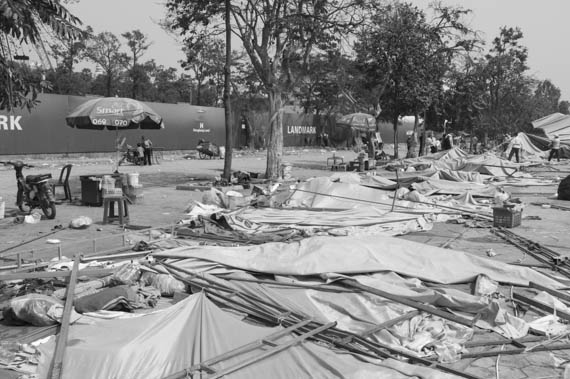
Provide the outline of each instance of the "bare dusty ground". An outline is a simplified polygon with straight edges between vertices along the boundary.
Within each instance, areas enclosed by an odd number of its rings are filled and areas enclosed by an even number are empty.
[[[14,216],[18,213],[15,206],[16,184],[13,170],[7,166],[0,166],[0,195],[6,203],[6,219],[0,220],[0,256],[7,254],[2,251],[13,247],[9,252],[25,252],[27,258],[33,249],[35,258],[50,258],[58,255],[58,246],[61,254],[70,257],[78,253],[91,253],[95,247],[98,251],[121,246],[123,229],[116,224],[102,225],[103,207],[90,207],[81,205],[81,187],[80,176],[111,174],[112,164],[109,158],[65,158],[23,159],[37,167],[27,170],[25,174],[51,173],[56,179],[63,164],[72,163],[71,185],[74,201],[57,204],[57,217],[53,220],[42,219],[38,224],[14,224]],[[130,206],[130,224],[154,227],[173,224],[184,217],[184,211],[190,200],[200,200],[204,194],[200,191],[176,190],[176,185],[192,183],[209,183],[223,171],[223,159],[204,160],[184,158],[184,154],[166,154],[158,165],[146,166],[125,165],[120,168],[121,173],[140,173],[139,181],[144,187],[144,200]],[[567,211],[533,205],[531,203],[546,203],[570,206],[570,203],[549,198],[556,192],[556,185],[525,187],[505,187],[513,196],[521,198],[527,205],[524,211],[522,225],[512,231],[542,244],[562,254],[568,254],[570,243],[570,217]],[[521,251],[496,237],[486,228],[468,228],[463,225],[451,224],[436,224],[431,231],[413,234],[402,237],[424,243],[466,251],[485,257],[489,248],[498,254],[491,259],[507,262],[535,262],[532,258],[524,255]],[[562,377],[562,370],[554,367],[552,356],[547,353],[501,357],[501,379],[546,378]],[[324,149],[299,149],[287,151],[284,160],[293,165],[292,177],[303,179],[315,176],[327,176],[331,174],[327,169],[327,158],[332,156],[332,152]],[[249,153],[237,152],[233,159],[232,169],[262,174],[265,169],[265,152]],[[463,360],[454,366],[485,378],[496,378],[495,357],[476,360]],[[565,178],[570,172],[570,165],[566,162],[551,166],[535,167],[527,170],[537,176]],[[93,221],[93,226],[83,230],[71,229],[67,227],[71,220],[79,216],[89,216]],[[335,154],[347,160],[355,159],[356,154],[351,151],[339,151]],[[57,245],[47,243],[47,239],[58,239],[61,243]],[[567,359],[563,351],[556,355]],[[7,259],[3,265],[16,263]],[[62,195],[62,189],[58,187],[58,196]]]

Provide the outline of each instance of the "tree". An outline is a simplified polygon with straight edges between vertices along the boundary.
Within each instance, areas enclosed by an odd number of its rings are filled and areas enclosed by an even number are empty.
[[[245,50],[269,100],[270,106],[270,128],[267,155],[266,177],[274,178],[279,177],[283,148],[282,113],[284,97],[289,93],[296,80],[289,69],[292,62],[297,61],[307,64],[309,55],[313,49],[338,42],[354,25],[357,16],[356,11],[362,2],[358,0],[336,0],[311,2],[304,0],[279,0],[271,1],[243,0],[227,9],[233,20],[232,31],[241,41]],[[175,30],[188,38],[192,37],[198,27],[206,25],[210,29],[215,28],[215,22],[225,11],[226,1],[214,0],[196,2],[191,0],[167,0],[167,6],[169,13],[167,23]]]
[[[520,44],[523,34],[520,28],[502,27],[499,36],[493,40],[492,47],[486,57],[486,71],[488,90],[488,105],[484,115],[489,129],[492,133],[505,132],[513,133],[522,130],[532,117],[529,113],[529,100],[532,96],[533,80],[524,74],[528,69],[527,63],[528,55],[527,48]]]
[[[186,56],[186,60],[181,62],[181,66],[186,70],[192,72],[196,82],[197,91],[196,92],[196,104],[201,106],[208,103],[204,101],[202,90],[207,83],[214,83],[216,96],[220,94],[223,83],[223,79],[225,55],[225,44],[222,40],[209,36],[205,36],[189,46],[185,46],[183,50]],[[210,105],[214,105],[219,98],[217,97]]]
[[[146,75],[146,72],[139,62],[140,59],[151,45],[153,43],[148,41],[148,37],[139,30],[134,30],[131,32],[122,33],[122,35],[127,41],[127,45],[130,52],[130,57],[129,61],[130,65],[129,70],[129,76],[131,80],[131,98],[136,99],[139,93],[140,82],[144,80]]]
[[[126,54],[119,51],[121,46],[121,44],[117,37],[111,32],[102,32],[95,36],[90,40],[86,50],[86,56],[100,67],[103,71],[105,78],[105,96],[109,97],[113,95],[113,88],[116,87],[116,81],[126,65],[129,59]]]
[[[562,113],[563,114],[570,114],[570,102],[566,100],[562,100],[564,101],[560,101],[558,105],[558,112]]]
[[[424,12],[408,3],[395,3],[378,8],[370,24],[362,28],[356,47],[357,60],[364,74],[365,81],[363,85],[376,95],[378,104],[382,104],[382,115],[389,118],[393,125],[394,135],[395,157],[398,158],[398,121],[401,115],[413,114],[416,120],[414,130],[412,148],[417,147],[418,115],[427,109],[443,90],[443,78],[450,68],[452,60],[460,53],[471,50],[476,43],[476,39],[471,38],[472,32],[462,21],[462,17],[469,12],[461,8],[443,7],[437,4],[433,10],[435,15],[433,21],[427,21]],[[417,154],[410,150],[411,155]]]
[[[559,108],[559,102],[561,95],[560,89],[553,84],[550,80],[545,80],[537,83],[532,100],[533,104],[531,116],[531,120],[535,120],[544,116],[557,112]]]
[[[44,50],[41,30],[45,27],[57,36],[72,39],[76,38],[82,33],[78,26],[82,23],[79,19],[68,12],[66,8],[62,6],[59,0],[0,0],[0,110],[6,109],[10,111],[15,107],[24,107],[31,109],[37,102],[37,96],[41,82],[27,76],[20,71],[18,66],[12,59],[13,52],[11,47],[24,43]]]

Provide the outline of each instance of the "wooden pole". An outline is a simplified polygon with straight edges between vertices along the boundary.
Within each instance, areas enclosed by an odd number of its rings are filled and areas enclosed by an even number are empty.
[[[70,319],[73,306],[74,292],[77,278],[80,259],[80,255],[78,253],[74,259],[74,263],[66,292],[66,297],[61,324],[60,332],[57,339],[56,346],[51,368],[51,373],[48,378],[55,379],[60,379],[62,375],[63,363],[69,330]]]
[[[404,305],[435,315],[453,322],[470,327],[472,328],[477,319],[470,320],[439,309],[433,306],[415,301],[402,296],[397,295],[372,287],[366,286],[354,280],[345,279],[340,282],[349,287],[359,289],[366,292],[371,293]]]

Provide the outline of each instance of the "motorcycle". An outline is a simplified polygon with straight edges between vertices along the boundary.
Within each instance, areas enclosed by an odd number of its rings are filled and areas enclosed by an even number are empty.
[[[200,159],[204,159],[207,157],[211,159],[212,158],[220,155],[219,151],[219,147],[215,144],[210,142],[203,139],[200,139],[196,148],[199,154]]]
[[[55,198],[48,181],[52,178],[51,174],[28,175],[24,179],[23,169],[34,167],[26,164],[21,161],[9,162],[1,162],[7,165],[11,165],[16,172],[17,188],[18,186],[16,204],[21,211],[29,214],[33,208],[41,208],[43,212],[48,219],[54,219],[56,215]]]
[[[131,147],[133,146],[127,145],[127,151],[123,153],[123,154],[119,162],[119,166],[125,161],[137,165],[143,165],[144,163],[144,157],[139,156],[136,148]]]

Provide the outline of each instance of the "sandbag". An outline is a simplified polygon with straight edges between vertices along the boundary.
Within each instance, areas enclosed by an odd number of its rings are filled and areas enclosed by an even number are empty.
[[[561,200],[570,200],[570,175],[561,181],[558,187],[558,199]]]
[[[6,322],[13,325],[21,325],[30,324],[36,326],[46,326],[53,325],[58,323],[58,316],[63,308],[63,303],[59,300],[50,296],[39,294],[28,294],[28,295],[17,297],[10,300],[8,307],[4,308],[3,315]]]

